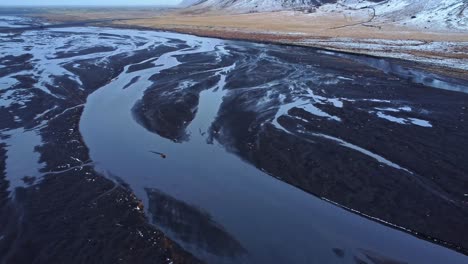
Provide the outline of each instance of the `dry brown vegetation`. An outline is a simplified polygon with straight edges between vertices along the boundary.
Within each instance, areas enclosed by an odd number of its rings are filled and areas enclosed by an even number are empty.
[[[178,10],[107,10],[103,9],[90,11],[78,10],[63,10],[59,12],[52,11],[42,16],[54,21],[100,19],[120,19],[112,22],[113,26],[128,27],[141,27],[174,31],[205,36],[233,39],[241,39],[318,47],[364,54],[402,58],[426,63],[434,67],[455,70],[455,74],[465,78],[468,70],[462,65],[468,65],[468,53],[465,47],[468,42],[468,33],[454,30],[436,30],[416,28],[390,22],[386,23],[381,20],[368,22],[371,15],[368,10],[353,10],[349,12],[318,12],[310,14],[291,11],[258,13],[240,14],[221,14],[217,12],[190,12]],[[407,44],[403,45],[395,44],[394,40],[416,40],[424,43],[426,48],[418,50],[419,42],[416,46]],[[369,40],[379,40],[379,46],[369,45]],[[432,50],[432,42],[437,43]],[[346,42],[355,44],[350,47]],[[363,44],[356,46],[355,42]]]

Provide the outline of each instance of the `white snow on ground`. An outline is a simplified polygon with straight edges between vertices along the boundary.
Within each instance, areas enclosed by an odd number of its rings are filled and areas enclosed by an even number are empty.
[[[415,27],[440,30],[449,28],[463,30],[468,30],[468,1],[464,0],[391,0],[375,3],[369,1],[357,0],[340,0],[335,4],[326,4],[319,8],[317,12],[326,13],[341,13],[352,12],[347,15],[352,15],[353,10],[357,16],[363,13],[357,14],[356,11],[368,10],[367,15],[370,19],[375,11],[375,17],[373,21],[377,25],[380,23],[394,23],[415,26]]]
[[[83,60],[103,58],[117,54],[130,55],[139,50],[145,50],[152,46],[156,47],[164,43],[170,45],[169,37],[164,37],[166,33],[157,33],[149,31],[119,30],[117,35],[100,35],[104,33],[114,32],[117,30],[101,28],[88,27],[84,28],[59,28],[36,31],[26,31],[19,35],[5,34],[0,34],[0,57],[29,54],[33,57],[28,60],[32,68],[9,74],[0,78],[0,108],[9,108],[13,106],[25,107],[36,96],[36,92],[40,90],[57,98],[57,95],[49,91],[48,86],[56,86],[54,76],[66,75],[78,84],[78,89],[82,89],[82,83],[78,76],[66,70],[64,66],[68,63],[74,63],[75,66],[80,67],[79,61]],[[41,137],[37,132],[44,123],[31,129],[20,128],[0,131],[0,142],[5,143],[7,152],[6,171],[11,190],[27,185],[22,179],[25,176],[37,177],[43,165],[39,161],[39,153],[35,152],[35,147],[42,144]],[[39,81],[31,88],[15,87],[21,84],[14,78],[18,75],[30,76]],[[112,51],[100,52],[78,55],[81,49],[97,47],[111,47]],[[76,52],[72,58],[61,58],[56,56],[59,51],[66,52]],[[35,120],[58,108],[54,106],[41,113],[36,113]],[[79,105],[66,109],[51,119],[56,117],[70,110],[83,105]],[[22,19],[9,18],[7,26]],[[14,121],[19,122],[21,117],[14,115]],[[9,66],[4,64],[0,66],[4,68]],[[198,43],[190,43],[195,47]]]
[[[416,1],[412,0],[407,8],[397,10],[398,14],[396,13],[390,14],[398,18],[404,16],[400,23],[405,23],[419,27],[424,27],[434,29],[444,29],[445,27],[468,30],[468,9],[463,9],[468,6],[468,2],[464,0],[434,0]]]
[[[300,99],[295,99],[295,100],[289,103],[283,104],[280,105],[274,118],[271,123],[276,127],[280,129],[281,129],[281,125],[278,122],[278,118],[284,115],[288,115],[288,111],[294,108],[299,108],[304,110],[311,114],[319,117],[323,117],[327,119],[337,121],[341,121],[340,117],[334,116],[333,116],[323,111],[314,105],[314,102],[310,100]]]
[[[7,27],[11,28],[20,27],[24,27],[26,23],[30,22],[32,20],[30,19],[25,17],[9,16],[0,16],[0,27]]]
[[[18,82],[13,77],[20,74],[35,76],[40,76],[40,82],[34,87],[57,98],[57,95],[51,92],[48,87],[54,86],[55,76],[67,76],[76,82],[81,86],[81,81],[78,76],[74,75],[64,68],[64,65],[70,62],[70,58],[56,58],[56,52],[77,52],[83,49],[93,47],[109,47],[113,49],[112,53],[119,54],[130,54],[136,50],[141,49],[147,49],[149,45],[154,45],[153,41],[137,47],[138,40],[131,41],[124,41],[121,37],[110,39],[113,37],[101,38],[97,36],[106,29],[89,27],[89,32],[81,32],[87,34],[61,34],[61,32],[74,32],[77,28],[55,29],[51,29],[45,30],[39,33],[35,32],[26,32],[17,37],[22,42],[12,45],[7,36],[0,36],[0,57],[7,56],[18,56],[27,53],[33,55],[33,59],[29,60],[33,63],[33,69],[11,74],[1,78],[0,83],[0,90],[11,87]],[[99,57],[106,57],[110,52],[106,52],[87,54],[74,56],[74,60],[84,60]],[[132,36],[133,39],[139,36]],[[35,45],[30,45],[30,43],[35,43]],[[131,35],[131,31],[127,32]],[[6,104],[6,101],[1,104]]]
[[[201,8],[222,9],[228,9],[234,12],[263,12],[284,10],[288,10],[304,8],[312,7],[317,5],[321,3],[321,0],[255,0],[197,0],[188,0],[183,1],[182,6],[185,6],[198,3],[197,7]]]
[[[395,108],[390,108],[392,107],[384,108],[375,108],[376,110],[392,112],[398,112],[403,111],[408,112],[412,111],[412,108],[407,106],[403,106],[405,107]]]
[[[432,127],[432,125],[429,121],[416,118],[408,118],[396,117],[382,111],[378,111],[376,114],[378,117],[389,121],[392,122],[405,125],[415,125],[423,127],[428,127],[428,128]],[[388,110],[388,109],[385,111],[394,112],[396,112],[392,109]]]
[[[412,124],[424,127],[432,127],[431,123],[428,121],[415,118],[409,118],[409,120],[410,120]]]
[[[12,104],[17,104],[21,106],[23,106],[32,99],[33,95],[33,94],[28,93],[27,89],[17,89],[13,90],[8,90],[2,94],[1,93],[0,104],[0,108],[3,107],[9,108]]]
[[[370,99],[356,99],[329,97],[325,95],[318,95],[303,82],[293,82],[290,84],[288,94],[276,93],[276,90],[271,88],[272,84],[262,85],[254,88],[267,88],[268,90],[263,98],[257,102],[257,106],[271,105],[271,102],[275,101],[275,104],[280,105],[276,109],[276,114],[270,123],[275,127],[288,133],[291,133],[279,123],[280,116],[288,116],[308,122],[306,119],[289,113],[293,108],[301,109],[325,121],[332,122],[343,122],[339,116],[332,115],[319,108],[322,105],[331,105],[336,108],[344,108],[343,102],[367,101],[381,103],[381,106],[376,106],[371,109],[361,109],[379,118],[401,125],[413,125],[422,127],[431,128],[432,124],[428,121],[414,117],[414,114],[423,110],[421,109],[415,109],[411,106],[399,104],[388,100]],[[337,78],[337,76],[323,76],[317,79],[313,76],[309,76],[311,81],[318,85],[329,85],[327,77],[338,79],[338,83],[331,84],[336,85],[341,82],[352,80],[351,78]]]
[[[371,18],[375,14],[373,22],[380,23],[393,23],[416,26],[415,27],[435,29],[445,29],[449,28],[454,29],[468,30],[468,1],[464,0],[390,0],[378,2],[379,3],[362,0],[337,0],[336,3],[326,3],[329,1],[313,0],[184,0],[181,6],[191,6],[196,9],[205,10],[224,10],[228,12],[235,13],[267,12],[272,11],[297,10],[327,15],[334,15],[341,14],[365,21],[366,17]]]
[[[35,147],[42,144],[40,135],[34,130],[26,130],[22,127],[17,129],[9,130],[1,133],[5,136],[10,136],[6,139],[2,140],[7,146],[6,172],[10,186],[9,189],[11,191],[18,187],[26,187],[25,182],[21,179],[25,176],[36,176],[39,172],[39,170],[44,166],[39,161],[40,157],[39,153],[35,151]]]
[[[385,114],[381,112],[377,112],[377,116],[380,118],[385,119],[389,121],[394,122],[400,124],[406,124],[406,119],[402,118],[400,118]]]
[[[392,162],[377,154],[353,144],[332,136],[319,133],[308,133],[311,134],[311,135],[321,137],[334,141],[343,146],[357,151],[374,159],[378,161],[379,162],[391,167],[401,170],[403,170],[411,174],[413,174],[414,173],[408,170],[409,169],[404,168],[397,164]]]
[[[365,51],[366,54],[385,57],[389,57],[417,61],[435,65],[468,70],[468,55],[466,47],[468,47],[468,42],[427,42],[411,40],[395,40],[373,39],[332,38],[330,39],[323,39],[305,38],[304,40],[297,43],[301,44],[334,49],[339,50],[355,50],[359,52]],[[441,57],[431,52],[441,51],[454,55],[452,58]],[[417,56],[412,53],[424,52],[424,56]],[[455,55],[460,55],[458,59]]]
[[[295,15],[310,16],[311,20],[323,17],[344,16],[350,21],[350,25],[356,25],[362,23],[366,26],[379,27],[383,25],[393,25],[412,28],[423,31],[444,32],[466,32],[468,37],[468,0],[389,0],[378,3],[362,0],[339,0],[335,3],[324,4],[317,8],[309,8],[326,2],[322,1],[262,0],[189,0],[191,4],[200,3],[191,8],[200,8],[200,10],[220,10],[231,13],[242,13],[276,11],[283,11],[281,15],[291,16],[293,20]],[[276,34],[280,36],[303,36],[302,40],[291,41],[285,38],[282,42],[333,49],[343,51],[363,53],[376,56],[396,58],[415,61],[443,67],[468,70],[468,41],[461,39],[457,41],[428,41],[412,40],[412,36],[402,32],[399,40],[348,38],[339,37],[326,39],[310,36],[305,32],[296,31],[292,32],[282,32],[263,30],[254,30],[252,34]],[[313,11],[309,14],[304,14],[303,10]],[[353,31],[353,26],[348,28]],[[372,18],[371,22],[365,23]]]

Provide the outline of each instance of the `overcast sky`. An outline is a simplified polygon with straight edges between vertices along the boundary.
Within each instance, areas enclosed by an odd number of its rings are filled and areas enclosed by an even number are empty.
[[[61,6],[68,5],[175,5],[181,2],[181,0],[65,0],[67,1],[61,0],[20,0],[16,1],[0,0],[0,6],[3,5],[17,6],[20,5],[61,5]]]

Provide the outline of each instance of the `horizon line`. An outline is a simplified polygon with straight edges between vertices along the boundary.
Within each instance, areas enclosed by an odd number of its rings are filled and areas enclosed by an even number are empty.
[[[129,4],[113,5],[83,4],[84,5],[76,4],[69,4],[71,5],[63,4],[51,4],[47,5],[31,4],[32,5],[24,4],[25,5],[17,4],[13,5],[5,4],[0,4],[0,7],[152,7],[156,7],[168,6],[172,7],[181,5],[179,4]]]

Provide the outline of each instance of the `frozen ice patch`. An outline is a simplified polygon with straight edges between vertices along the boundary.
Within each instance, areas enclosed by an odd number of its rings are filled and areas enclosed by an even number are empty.
[[[272,122],[272,124],[276,127],[282,130],[282,126],[278,123],[278,118],[284,115],[288,115],[289,110],[293,109],[294,108],[300,108],[313,115],[326,118],[332,120],[340,122],[341,120],[339,117],[331,115],[323,111],[315,106],[314,103],[309,100],[303,99],[296,99],[296,100],[290,103],[280,105],[274,118]]]
[[[34,177],[38,175],[42,166],[39,162],[40,154],[35,151],[35,147],[42,144],[41,137],[33,130],[26,130],[23,128],[19,128],[4,132],[3,134],[10,137],[1,141],[7,145],[6,150],[7,150],[6,169],[6,175],[10,185],[9,190],[12,191],[18,187],[25,187],[26,185],[22,179],[25,177]]]
[[[379,162],[396,169],[403,170],[411,174],[413,174],[412,172],[402,167],[397,164],[390,161],[381,156],[370,151],[353,144],[350,143],[338,138],[323,134],[317,133],[310,133],[314,136],[325,138],[334,141],[343,146],[352,149],[370,157],[378,161]]]
[[[409,125],[410,124],[419,126],[424,127],[432,127],[431,123],[428,121],[420,119],[414,118],[404,118],[396,117],[386,114],[385,114],[382,112],[378,112],[376,113],[378,117],[392,122],[405,125]]]
[[[431,123],[428,121],[420,119],[414,118],[409,118],[409,120],[410,120],[412,124],[424,127],[432,127]]]
[[[380,118],[385,119],[392,122],[400,124],[406,124],[406,119],[404,118],[400,118],[385,114],[382,112],[377,112],[377,116]]]
[[[33,95],[28,93],[23,93],[28,90],[22,89],[17,89],[15,90],[8,90],[1,95],[0,100],[0,107],[5,107],[7,108],[14,104],[17,104],[23,106],[28,102],[29,102]]]

